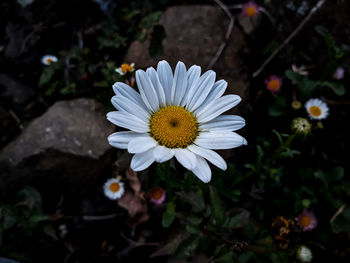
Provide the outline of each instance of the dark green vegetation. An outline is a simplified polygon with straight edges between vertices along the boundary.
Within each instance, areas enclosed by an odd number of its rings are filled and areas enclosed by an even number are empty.
[[[74,186],[66,188],[60,176],[54,189],[47,188],[45,177],[24,178],[31,170],[23,167],[9,168],[8,164],[0,163],[2,178],[21,173],[20,181],[11,183],[12,178],[0,183],[1,189],[8,189],[0,194],[0,262],[42,262],[166,262],[171,258],[190,258],[200,255],[208,262],[295,262],[297,248],[303,244],[312,250],[314,262],[350,262],[350,209],[349,205],[350,183],[347,173],[349,156],[348,145],[350,131],[348,127],[350,101],[348,88],[350,67],[349,41],[350,23],[348,17],[350,6],[347,1],[327,1],[257,78],[251,78],[252,74],[297,26],[317,1],[255,1],[265,7],[273,19],[263,16],[253,32],[244,34],[248,46],[240,53],[247,75],[247,95],[239,110],[248,125],[239,132],[248,140],[248,146],[221,153],[228,163],[226,172],[212,167],[213,177],[209,184],[204,184],[180,165],[172,162],[156,165],[134,178],[126,171],[128,157],[123,150],[112,150],[96,170],[95,178],[79,176],[89,188],[80,189],[77,182],[69,181]],[[163,52],[162,40],[166,37],[163,27],[157,23],[167,7],[178,5],[205,4],[216,5],[214,1],[103,1],[104,6],[93,1],[73,0],[36,0],[24,7],[26,1],[3,0],[0,4],[0,116],[1,120],[0,145],[3,148],[22,132],[21,128],[43,113],[56,101],[86,97],[97,99],[111,111],[112,84],[117,81],[131,81],[132,74],[121,76],[114,70],[123,63],[124,56],[133,41],[150,39],[149,53],[155,58]],[[303,104],[310,98],[320,98],[328,104],[330,115],[322,121],[309,120],[312,125],[311,133],[303,137],[291,130],[292,120],[298,117],[309,118]],[[119,172],[136,202],[125,209],[103,196],[102,187],[104,180]],[[318,221],[317,227],[310,231],[303,231],[294,219],[304,210],[313,211]],[[163,205],[156,206],[148,202],[147,195],[156,185],[166,189],[167,199]],[[280,92],[272,94],[265,86],[264,80],[272,74],[282,77],[283,82]],[[46,67],[39,62],[44,54],[55,54],[59,61]],[[291,69],[292,64],[305,65],[309,75],[302,76]],[[338,67],[345,68],[345,78],[337,80],[332,76]],[[295,109],[290,105],[296,100],[302,103],[301,108]],[[238,4],[244,1],[224,1],[228,5]],[[56,173],[64,173],[70,168],[66,170],[58,166]],[[36,159],[32,158],[25,165],[35,165]],[[241,10],[231,10],[236,17]],[[244,31],[237,21],[235,26]],[[133,207],[137,213],[131,217]],[[113,162],[118,159],[117,169]],[[142,190],[136,188],[141,182]]]

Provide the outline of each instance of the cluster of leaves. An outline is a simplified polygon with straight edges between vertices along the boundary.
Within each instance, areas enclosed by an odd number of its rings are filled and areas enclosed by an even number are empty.
[[[0,254],[4,257],[26,262],[32,262],[36,257],[38,261],[56,250],[61,250],[56,242],[58,238],[57,238],[55,229],[51,221],[51,216],[43,213],[40,193],[32,187],[25,187],[17,193],[17,197],[14,204],[6,204],[0,203]]]

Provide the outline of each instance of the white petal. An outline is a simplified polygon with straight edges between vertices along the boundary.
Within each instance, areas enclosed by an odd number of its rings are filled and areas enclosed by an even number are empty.
[[[226,111],[237,105],[241,100],[241,98],[237,95],[228,95],[221,97],[207,104],[207,106],[197,113],[197,117],[200,124],[201,123],[209,121],[213,119],[221,114]]]
[[[205,131],[235,131],[245,126],[245,121],[242,117],[235,115],[221,115],[212,120],[211,121],[200,124],[200,130]]]
[[[129,141],[133,139],[138,137],[142,137],[149,136],[148,134],[142,133],[137,133],[130,131],[120,131],[122,132],[117,132],[112,134],[108,136],[108,140],[109,144],[117,148],[126,149],[127,149]]]
[[[199,80],[198,85],[195,90],[195,92],[190,101],[187,105],[187,110],[188,108],[191,112],[193,111],[201,105],[204,101],[213,87],[213,86],[215,82],[216,74],[213,70],[209,70],[202,75]]]
[[[111,101],[113,105],[117,110],[122,111],[138,116],[143,119],[147,120],[150,118],[150,114],[148,111],[138,104],[137,104],[129,99],[121,95],[116,95],[118,96],[113,96]]]
[[[242,145],[246,145],[247,141],[241,136],[234,132],[225,132],[214,131],[210,132],[201,132],[194,142],[197,145],[204,148],[211,149],[229,149],[238,147]]]
[[[169,105],[171,104],[171,91],[173,83],[173,73],[171,68],[169,64],[164,60],[162,61],[160,61],[157,66],[157,71],[159,79],[164,91],[166,99],[166,104]]]
[[[174,78],[171,93],[171,100],[172,104],[176,105],[180,105],[181,102],[186,92],[187,88],[187,75],[186,68],[183,62],[179,61],[175,69]]]
[[[130,141],[128,145],[128,152],[131,153],[141,153],[147,151],[152,148],[154,148],[157,144],[157,143],[154,139],[149,136],[147,137],[141,137],[135,138],[131,140]]]
[[[148,108],[152,111],[157,111],[159,107],[158,96],[156,91],[152,83],[146,73],[142,70],[137,70],[136,73],[136,79],[141,96],[144,102]]]
[[[197,145],[191,144],[193,145],[188,146],[188,149],[197,155],[198,155],[206,159],[214,165],[218,167],[223,170],[225,170],[227,169],[227,165],[225,161],[219,154],[214,151],[196,146]]]
[[[159,145],[154,148],[154,155],[155,161],[159,162],[160,163],[170,160],[174,155],[175,154],[173,150],[169,148]]]
[[[154,161],[153,153],[153,149],[150,150],[142,153],[138,153],[134,155],[131,161],[130,167],[135,171],[141,171],[149,167]]]
[[[190,67],[187,73],[187,80],[188,78],[187,85],[187,91],[181,103],[181,106],[186,106],[193,95],[197,86],[197,83],[200,77],[201,69],[202,68],[196,65],[192,65],[194,66]]]
[[[220,80],[216,82],[215,83],[212,89],[205,100],[202,104],[202,105],[197,108],[194,112],[196,113],[201,111],[204,107],[212,101],[215,100],[223,95],[227,87],[227,82],[224,80]]]
[[[120,82],[117,82],[113,85],[113,89],[116,95],[121,95],[129,99],[135,103],[138,104],[146,109],[146,107],[139,93],[137,92],[131,87],[124,83]]]
[[[113,112],[109,112],[107,115],[107,119],[114,124],[121,127],[132,130],[132,131],[140,133],[144,133],[148,132],[149,128],[147,123],[134,115],[131,114],[126,112],[119,111],[115,111]]]
[[[196,166],[192,171],[199,179],[205,183],[208,183],[211,179],[211,170],[207,162],[201,157],[197,155],[196,157],[197,159],[197,164]]]
[[[176,159],[183,165],[186,169],[191,170],[195,168],[197,161],[195,154],[190,151],[186,149],[174,149]]]
[[[158,75],[157,73],[153,67],[149,67],[146,72],[148,75],[157,93],[160,105],[163,106],[167,105],[166,104],[166,99],[165,95],[164,90],[159,80]]]

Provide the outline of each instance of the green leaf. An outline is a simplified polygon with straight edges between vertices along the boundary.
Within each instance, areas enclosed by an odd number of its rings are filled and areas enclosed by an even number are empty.
[[[41,214],[37,215],[32,215],[32,216],[28,218],[28,222],[33,223],[38,223],[44,221],[46,221],[50,219],[50,216]]]
[[[192,234],[196,234],[200,233],[200,228],[198,226],[190,225],[186,225],[186,226],[185,228],[188,233]]]
[[[249,222],[250,212],[244,209],[235,209],[231,211],[227,217],[223,226],[230,229],[241,228],[243,227]]]
[[[314,174],[315,178],[319,179],[323,182],[326,187],[328,187],[329,183],[330,183],[330,179],[327,173],[324,172],[319,170],[318,172],[317,170]]]
[[[331,88],[332,90],[335,94],[340,96],[345,94],[345,89],[343,85],[339,83],[336,83],[324,81],[324,82],[319,83],[319,86]]]
[[[175,218],[175,204],[173,202],[169,202],[167,205],[167,210],[163,213],[162,222],[162,226],[165,228],[169,227],[171,225]]]
[[[340,181],[344,176],[344,168],[342,167],[335,167],[332,172],[332,180],[333,182]]]
[[[55,71],[55,68],[52,66],[48,66],[50,67],[46,67],[40,77],[39,82],[39,88],[40,88],[46,84],[50,81]]]
[[[286,98],[282,97],[278,97],[275,101],[275,104],[270,107],[268,111],[268,114],[273,117],[276,117],[285,116],[287,112],[287,109],[288,107]]]
[[[214,263],[231,263],[235,261],[234,258],[234,253],[231,251],[229,251],[229,252],[213,260]]]
[[[199,245],[199,237],[197,236],[191,236],[182,242],[178,248],[175,254],[176,256],[176,258],[182,258],[190,256],[196,251]]]
[[[213,186],[209,186],[210,207],[211,209],[212,215],[215,221],[213,222],[217,225],[222,225],[225,219],[225,210],[226,212],[225,206],[223,202],[219,196],[217,191],[215,187]]]
[[[302,154],[299,151],[288,148],[285,151],[280,154],[280,157],[285,158],[292,158],[295,156],[293,155],[297,155]]]
[[[283,140],[281,135],[278,131],[274,130],[271,131],[277,136],[277,137],[281,145],[282,143],[283,145]]]
[[[143,41],[145,40],[147,35],[147,31],[157,22],[158,22],[162,14],[162,11],[156,11],[142,18],[142,19],[139,24],[139,29],[140,27],[141,31],[137,36],[137,38],[139,41]]]
[[[191,205],[194,212],[199,212],[205,209],[205,205],[203,197],[194,192],[176,192],[175,194],[177,195],[183,200],[187,202]]]

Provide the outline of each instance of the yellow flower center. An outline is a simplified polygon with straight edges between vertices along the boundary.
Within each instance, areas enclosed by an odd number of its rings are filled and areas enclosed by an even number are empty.
[[[51,58],[47,58],[46,61],[47,63],[51,64],[53,61],[53,59]]]
[[[121,67],[122,72],[127,73],[128,72],[132,72],[133,68],[130,64],[124,63],[126,64],[122,64]]]
[[[167,106],[160,109],[151,116],[150,123],[150,134],[159,144],[164,146],[168,148],[184,148],[193,143],[198,134],[198,124],[195,116],[181,106]]]
[[[311,218],[309,216],[305,215],[304,215],[300,218],[299,222],[301,226],[301,227],[305,227],[309,226],[311,222]]]
[[[256,15],[257,11],[256,7],[254,6],[250,6],[245,9],[245,14],[250,17],[251,17],[255,15]]]
[[[278,91],[280,87],[280,82],[277,80],[271,80],[268,82],[268,86],[269,90],[274,91]]]
[[[152,198],[156,200],[159,200],[163,195],[163,191],[161,189],[157,188],[153,190],[152,189],[151,196]]]
[[[120,184],[116,182],[112,182],[114,183],[111,183],[110,187],[109,187],[112,192],[116,192],[119,191],[120,187]]]
[[[309,110],[309,111],[311,115],[316,117],[320,116],[322,112],[320,108],[318,106],[314,106],[314,105],[310,107]]]
[[[292,108],[295,109],[300,109],[302,105],[301,102],[295,100],[295,101],[292,102]]]

